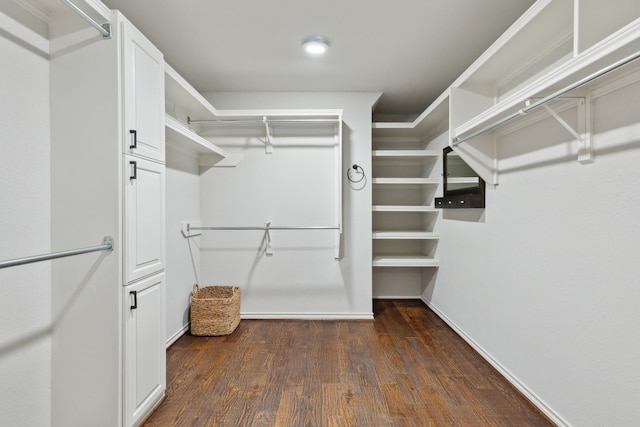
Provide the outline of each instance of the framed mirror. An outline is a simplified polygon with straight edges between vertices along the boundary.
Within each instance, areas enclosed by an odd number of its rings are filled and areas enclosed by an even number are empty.
[[[435,206],[441,208],[485,208],[485,181],[450,147],[443,148],[443,197],[435,199]]]

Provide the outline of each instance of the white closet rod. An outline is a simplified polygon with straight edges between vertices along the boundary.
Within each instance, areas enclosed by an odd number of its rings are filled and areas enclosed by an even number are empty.
[[[194,226],[187,224],[187,231],[198,230],[260,230],[264,231],[277,230],[338,230],[341,228],[338,226],[265,226],[225,226],[221,227],[217,226],[202,227]]]
[[[188,117],[187,123],[190,124],[195,123],[226,124],[249,124],[262,125],[266,123],[279,123],[283,124],[300,123],[339,123],[341,119],[335,118],[337,119],[222,119],[200,120],[195,120]]]
[[[49,260],[64,257],[105,250],[113,251],[113,239],[109,235],[103,238],[102,244],[96,246],[64,251],[50,253],[48,254],[38,255],[14,259],[2,261],[0,261],[0,269],[10,267],[31,263]]]
[[[87,14],[76,5],[69,0],[62,0],[62,2],[68,6],[72,10],[88,23],[102,34],[104,39],[109,39],[112,37],[111,32],[111,24],[107,22],[108,23],[101,24],[96,21]]]
[[[453,137],[451,146],[455,147],[461,143],[478,136],[501,125],[502,124],[514,118],[521,116],[538,107],[554,99],[559,97],[568,92],[586,84],[639,58],[640,58],[640,51],[637,52],[622,59],[587,76],[580,80],[534,102],[517,111],[466,136],[461,138]]]

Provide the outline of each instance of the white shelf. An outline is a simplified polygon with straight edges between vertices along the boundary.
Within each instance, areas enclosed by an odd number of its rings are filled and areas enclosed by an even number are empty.
[[[439,261],[430,257],[412,256],[376,256],[373,260],[372,267],[439,267]]]
[[[428,213],[430,212],[437,213],[441,211],[441,209],[430,206],[408,205],[375,205],[371,207],[373,212],[417,212]]]
[[[197,154],[202,154],[217,155],[221,160],[227,157],[226,151],[201,137],[175,118],[167,114],[165,117],[166,137],[167,141],[170,145],[174,145],[185,151]]]
[[[548,61],[543,67],[528,62],[520,72],[527,77],[522,79],[521,83],[499,93],[489,93],[475,90],[480,80],[494,82],[494,90],[501,82],[509,79],[498,70],[509,69],[510,65],[504,62],[504,58],[512,58],[507,53],[518,51],[527,52],[526,43],[541,43],[536,37],[542,34],[547,34],[550,21],[558,39],[565,30],[561,27],[573,22],[573,11],[568,3],[563,6],[561,1],[545,6],[546,2],[540,2],[540,7],[532,9],[530,14],[538,12],[512,28],[456,81],[453,86],[457,91],[452,107],[456,112],[452,125],[452,137],[462,137],[511,115],[524,107],[527,99],[534,98],[560,90],[640,50],[640,17],[636,19],[622,28],[577,54],[568,52],[552,61]],[[476,101],[476,107],[469,109],[467,105]]]
[[[440,184],[440,179],[432,178],[373,178],[372,181],[373,184],[382,185],[436,185]]]
[[[418,240],[439,240],[439,235],[435,233],[431,232],[423,231],[372,231],[372,239],[388,239],[401,240],[405,239]]]
[[[217,113],[216,109],[196,90],[181,76],[169,65],[165,61],[165,95],[167,102],[171,108],[193,119],[211,119],[215,117]]]
[[[434,135],[441,132],[446,132],[449,127],[449,96],[447,91],[441,95],[417,118],[411,122],[376,122],[372,123],[372,133],[375,138],[387,138],[385,137],[398,138],[409,137],[414,138],[423,139],[430,135]]]
[[[406,160],[421,159],[425,159],[434,160],[439,158],[442,152],[435,150],[373,150],[371,155],[375,158]]]

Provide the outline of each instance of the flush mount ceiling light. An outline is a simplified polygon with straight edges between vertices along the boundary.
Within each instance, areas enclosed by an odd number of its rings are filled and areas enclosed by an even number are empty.
[[[304,39],[302,45],[305,51],[310,54],[315,55],[320,55],[324,54],[327,50],[329,46],[329,42],[327,38],[320,36],[312,36]]]

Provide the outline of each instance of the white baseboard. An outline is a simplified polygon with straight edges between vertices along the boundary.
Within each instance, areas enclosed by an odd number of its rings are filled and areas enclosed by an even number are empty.
[[[411,296],[405,295],[375,295],[374,294],[373,299],[406,299],[404,300],[413,299],[421,299],[420,295]]]
[[[454,322],[449,318],[427,299],[423,297],[419,298],[439,317],[446,323],[478,353],[489,363],[508,381],[517,389],[534,405],[559,427],[570,427],[570,425],[531,390],[516,377],[506,368],[496,360],[481,346],[469,336]]]
[[[166,348],[168,348],[187,332],[189,331],[190,327],[190,322],[184,326],[180,329],[166,341]]]
[[[260,319],[301,320],[373,320],[373,313],[318,313],[274,312],[241,312],[241,319]]]

